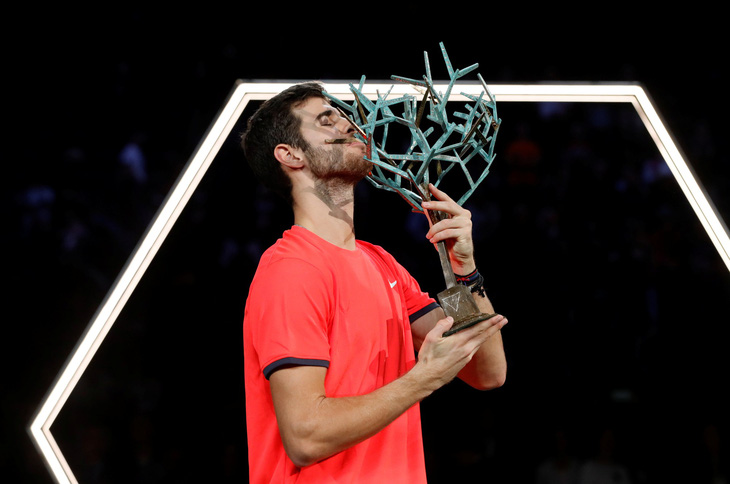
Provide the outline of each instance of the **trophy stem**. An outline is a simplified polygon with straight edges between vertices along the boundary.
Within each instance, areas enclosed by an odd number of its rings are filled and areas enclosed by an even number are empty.
[[[452,269],[446,246],[444,241],[439,241],[437,245],[440,261],[444,277],[446,283],[446,287],[449,288],[456,286],[456,278],[454,273]]]
[[[439,255],[440,262],[447,289],[456,286],[456,278],[451,266],[450,260],[444,240],[437,243],[437,248]],[[429,220],[430,225],[432,225],[447,217],[447,215],[439,211],[426,211],[426,215]],[[420,187],[421,188],[420,193],[424,200],[431,200],[431,199],[428,187],[425,185]]]

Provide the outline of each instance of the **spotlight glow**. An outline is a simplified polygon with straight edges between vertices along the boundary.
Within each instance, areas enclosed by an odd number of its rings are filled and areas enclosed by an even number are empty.
[[[60,483],[74,483],[78,482],[53,437],[51,426],[91,360],[196,188],[249,102],[267,99],[294,83],[237,81],[222,109],[186,166],[93,318],[41,404],[28,429],[31,437],[55,480]],[[645,90],[638,84],[583,83],[579,84],[488,84],[497,102],[560,102],[631,103],[638,113],[647,130],[722,259],[730,272],[730,242],[727,229],[675,142]],[[392,88],[392,95],[413,93],[411,86],[389,83],[376,83],[363,86],[362,92],[373,99]],[[343,100],[354,100],[348,83],[324,82],[326,91]],[[482,88],[480,83],[457,83],[454,92],[478,95]],[[466,96],[452,94],[451,101],[469,101]],[[446,84],[435,86],[440,89],[446,88]]]

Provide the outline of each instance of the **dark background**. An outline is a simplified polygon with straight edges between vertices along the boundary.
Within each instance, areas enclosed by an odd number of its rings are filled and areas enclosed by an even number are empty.
[[[9,13],[6,22],[17,24],[17,33],[4,32],[5,151],[2,198],[5,266],[1,463],[4,482],[52,482],[26,431],[31,418],[237,79],[388,80],[390,75],[422,76],[424,50],[429,52],[434,78],[446,79],[437,42],[444,41],[455,68],[477,64],[487,83],[599,81],[641,82],[724,219],[729,212],[725,35],[717,13],[694,4],[679,14],[638,18],[628,9],[554,17],[533,10],[503,15],[487,6],[464,7],[465,17],[441,20],[438,11],[373,8],[345,12],[319,7],[291,16],[270,7],[256,14],[244,6],[158,12],[127,4],[100,11],[68,7]],[[537,467],[554,453],[557,437],[564,437],[576,464],[592,461],[608,437],[614,439],[611,456],[637,482],[709,482],[714,471],[727,477],[727,303],[730,275],[629,106],[498,104],[502,125],[491,173],[469,204],[474,214],[478,261],[497,309],[511,319],[503,334],[510,367],[507,385],[492,392],[476,393],[456,381],[422,403],[430,481],[459,482],[478,475],[483,482],[534,482]],[[258,255],[290,222],[286,207],[256,185],[234,140],[227,141],[54,424],[53,433],[80,482],[246,482],[246,442],[242,384],[241,323],[246,292]],[[422,239],[423,221],[397,196],[363,184],[358,188],[357,236],[387,247],[434,293],[443,289],[436,253]]]

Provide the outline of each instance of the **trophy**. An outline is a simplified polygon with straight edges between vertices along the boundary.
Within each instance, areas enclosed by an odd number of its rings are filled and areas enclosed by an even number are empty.
[[[366,179],[378,188],[399,193],[411,206],[414,212],[425,213],[431,225],[449,215],[436,211],[426,211],[421,206],[422,201],[430,199],[429,183],[439,186],[450,172],[461,174],[459,187],[465,191],[456,203],[463,205],[487,175],[495,156],[493,152],[501,120],[497,116],[496,102],[480,74],[476,74],[482,90],[478,95],[461,93],[468,101],[462,109],[450,110],[449,98],[457,81],[478,68],[478,64],[454,71],[443,43],[439,43],[449,76],[449,82],[444,92],[438,92],[432,78],[427,51],[424,54],[426,73],[421,81],[393,75],[393,80],[410,84],[419,96],[408,94],[389,99],[392,87],[385,94],[377,92],[377,99],[371,100],[362,93],[365,80],[363,75],[358,86],[350,85],[355,101],[348,104],[324,92],[356,130],[355,137],[368,145],[366,159],[373,163],[373,170]],[[444,337],[495,316],[481,313],[468,288],[458,283],[451,267],[445,242],[436,243],[447,288],[438,294],[437,298],[447,316],[453,317],[454,324]],[[398,146],[410,146],[401,154],[388,153],[386,146],[394,137],[389,127],[407,127],[406,136],[395,137]],[[330,142],[347,142],[339,139]]]

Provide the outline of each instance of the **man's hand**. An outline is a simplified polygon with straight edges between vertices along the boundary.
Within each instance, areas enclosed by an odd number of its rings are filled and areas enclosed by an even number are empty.
[[[434,391],[449,382],[458,375],[461,371],[472,359],[486,341],[498,333],[501,328],[507,323],[507,319],[501,315],[497,315],[487,320],[446,337],[441,336],[453,325],[453,318],[449,317],[439,320],[426,336],[420,348],[418,355],[418,362],[413,371],[430,391]]]
[[[449,216],[432,225],[425,236],[434,244],[444,241],[448,250],[452,267],[454,273],[463,275],[468,274],[476,268],[474,260],[474,249],[472,237],[472,228],[471,213],[459,205],[444,192],[437,188],[432,184],[428,184],[433,197],[432,201],[424,201],[421,206],[426,210],[441,211]]]

